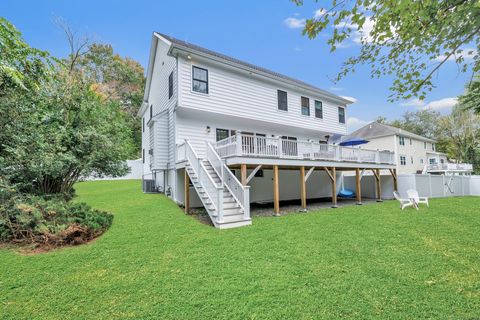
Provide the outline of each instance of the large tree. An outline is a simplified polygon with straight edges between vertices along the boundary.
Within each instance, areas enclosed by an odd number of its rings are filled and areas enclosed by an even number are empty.
[[[393,76],[390,100],[417,98],[424,99],[434,86],[433,75],[449,60],[455,60],[461,72],[473,71],[474,73],[480,71],[480,4],[479,0],[427,0],[423,1],[407,0],[392,1],[384,0],[332,0],[326,7],[318,10],[312,18],[307,20],[303,32],[310,38],[314,38],[323,31],[332,36],[327,41],[332,51],[351,42],[360,45],[359,53],[345,61],[335,80],[339,80],[354,71],[358,64],[370,64],[372,77]],[[304,0],[291,0],[301,6]]]
[[[73,67],[77,71],[82,73],[88,81],[92,84],[91,88],[107,101],[111,101],[119,104],[132,131],[132,138],[136,146],[134,152],[131,156],[139,156],[141,147],[141,130],[140,121],[137,117],[137,111],[142,102],[145,82],[144,69],[137,61],[127,57],[122,57],[118,54],[114,53],[112,45],[93,43],[86,48],[85,52],[76,59]]]
[[[16,53],[16,57],[1,55],[0,65],[15,67],[14,78],[8,73],[2,73],[2,89],[0,97],[0,176],[17,186],[20,191],[28,193],[47,194],[67,194],[71,192],[73,184],[81,177],[93,174],[104,175],[120,175],[125,173],[127,169],[124,162],[131,150],[130,130],[127,125],[118,103],[105,99],[91,88],[91,82],[80,72],[72,72],[59,63],[52,68],[48,66],[52,61],[46,63],[47,54],[29,47],[22,38],[20,33],[10,23],[1,23],[0,28],[0,43],[3,47],[2,52]]]

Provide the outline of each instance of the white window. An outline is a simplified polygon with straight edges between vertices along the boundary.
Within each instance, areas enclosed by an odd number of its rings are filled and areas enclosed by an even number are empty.
[[[338,107],[338,111],[339,123],[345,124],[345,109],[342,107]]]
[[[405,145],[405,137],[401,136],[399,136],[399,144],[403,146]]]
[[[437,162],[435,158],[430,158],[429,160],[429,164],[433,165],[434,164],[438,163]]]
[[[424,159],[422,157],[420,160],[421,165],[422,164],[424,164]]]
[[[403,166],[407,165],[406,164],[406,156],[400,156],[400,164]]]

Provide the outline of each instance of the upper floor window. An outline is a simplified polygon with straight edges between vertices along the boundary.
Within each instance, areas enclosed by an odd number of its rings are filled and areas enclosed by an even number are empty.
[[[427,149],[427,142],[424,142],[424,149]]]
[[[409,142],[411,146],[412,144],[412,139],[410,137]]]
[[[278,110],[288,111],[287,94],[287,92],[281,90],[277,90]]]
[[[168,91],[168,98],[170,99],[173,95],[173,71],[172,71],[169,76],[168,83],[169,86]]]
[[[309,116],[310,114],[310,109],[309,98],[305,97],[301,97],[301,114],[304,115]]]
[[[196,92],[207,94],[209,90],[208,86],[208,70],[194,66],[193,65],[192,78],[192,90]]]
[[[406,157],[404,156],[400,156],[400,164],[404,166],[405,164],[406,166]]]
[[[404,146],[405,144],[405,138],[403,136],[399,136],[399,145],[400,145]]]
[[[315,117],[318,118],[323,118],[323,105],[321,101],[315,100]]]
[[[432,151],[435,151],[435,145],[436,144],[432,143]]]
[[[338,113],[339,123],[345,124],[345,108],[341,107],[338,107]]]

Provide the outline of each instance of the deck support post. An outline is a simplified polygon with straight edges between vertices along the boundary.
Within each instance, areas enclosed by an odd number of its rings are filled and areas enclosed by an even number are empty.
[[[375,177],[376,183],[376,196],[377,202],[382,202],[381,195],[381,182],[380,169],[372,169],[372,171]]]
[[[331,170],[331,171],[326,167],[324,167],[324,169],[327,173],[331,181],[332,185],[332,208],[337,208],[337,200],[336,173],[336,167],[332,167]]]
[[[306,167],[302,166],[300,168],[300,177],[301,189],[301,207],[302,207],[301,211],[305,212],[307,211],[306,198],[306,189],[305,172],[305,168]]]
[[[361,187],[361,181],[360,172],[360,168],[356,168],[355,170],[356,176],[356,204],[358,205],[362,205]]]
[[[184,201],[185,213],[188,214],[189,214],[190,208],[190,181],[189,176],[186,169],[185,171],[184,169]]]
[[[279,180],[278,165],[274,165],[273,168],[273,183],[274,191],[273,189],[274,195],[274,214],[275,216],[279,216],[280,215],[279,198]]]
[[[332,208],[337,208],[337,194],[336,175],[336,167],[332,167],[331,169],[332,181]]]
[[[393,183],[394,191],[398,191],[398,185],[396,169],[389,169],[389,170],[391,174],[393,179]]]
[[[247,184],[247,168],[246,164],[241,164],[241,182],[243,186],[246,186]]]

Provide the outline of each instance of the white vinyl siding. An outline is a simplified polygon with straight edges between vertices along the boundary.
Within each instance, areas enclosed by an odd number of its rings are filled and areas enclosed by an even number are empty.
[[[266,121],[273,124],[339,134],[347,134],[346,125],[338,122],[338,104],[321,96],[314,95],[300,90],[293,90],[289,87],[279,88],[278,84],[256,75],[248,75],[228,69],[209,63],[184,59],[179,57],[179,107],[193,109],[197,111],[204,111],[223,114],[227,116],[234,116],[253,120]],[[192,91],[192,65],[208,69],[209,90],[207,95]],[[323,100],[323,121],[314,117],[306,117],[301,115],[301,95],[312,99]],[[277,90],[287,91],[288,112],[278,110],[278,95]]]

